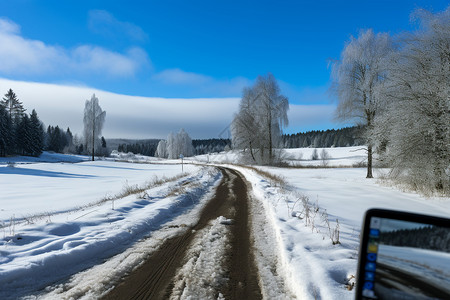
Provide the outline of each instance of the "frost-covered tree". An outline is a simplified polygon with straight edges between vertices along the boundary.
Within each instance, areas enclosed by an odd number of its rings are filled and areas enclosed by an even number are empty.
[[[336,112],[336,117],[341,120],[350,121],[354,121],[359,125],[365,125],[368,133],[372,132],[374,119],[377,114],[382,109],[380,91],[386,77],[386,57],[392,52],[392,42],[390,36],[385,33],[381,33],[375,34],[371,29],[360,32],[357,38],[351,37],[350,40],[343,49],[340,60],[333,64],[332,69],[333,88],[338,97],[338,104]],[[367,171],[367,178],[373,178],[372,172],[373,142],[369,134],[366,138],[368,156]]]
[[[167,158],[168,156],[167,148],[167,144],[165,140],[160,140],[157,147],[156,151],[155,156],[161,158]]]
[[[177,144],[176,135],[172,132],[170,132],[167,138],[167,157],[170,158],[177,158],[176,155],[176,154],[178,151],[177,147],[178,148]]]
[[[167,157],[170,159],[175,159],[182,155],[186,157],[192,156],[194,153],[194,149],[192,144],[192,140],[189,136],[182,128],[178,134],[170,133],[168,136],[166,145],[167,153]]]
[[[92,161],[94,161],[96,142],[98,143],[103,127],[106,115],[106,111],[103,111],[100,106],[98,98],[93,94],[90,100],[86,100],[85,105],[83,122],[84,124],[84,129],[85,149],[91,153],[92,157]]]
[[[425,191],[436,190],[446,193],[450,193],[450,6],[443,12],[435,14],[425,10],[417,10],[413,15],[420,21],[422,26],[420,30],[402,37],[400,41],[400,49],[389,59],[389,78],[384,89],[387,110],[377,118],[376,122],[382,130],[378,132],[386,145],[386,160],[392,168],[391,174],[393,178],[404,179],[415,188]]]
[[[282,128],[288,125],[288,120],[287,113],[289,106],[287,97],[281,95],[279,86],[274,76],[270,73],[265,76],[259,76],[255,82],[254,86],[244,89],[238,113],[234,117],[231,127],[232,136],[232,140],[234,148],[247,150],[253,161],[257,163],[269,164],[274,162],[275,156],[275,148],[279,147],[281,142]]]
[[[76,148],[74,144],[74,137],[69,127],[68,127],[65,133],[66,141],[66,146],[64,150],[63,149],[64,153],[76,153]]]
[[[179,146],[180,152],[178,156],[181,154],[185,157],[189,157],[194,155],[194,150],[192,142],[192,140],[186,131],[185,131],[182,127],[177,135],[177,139],[179,140]]]
[[[260,146],[258,137],[261,136],[259,132],[260,128],[258,125],[255,113],[257,102],[257,95],[254,89],[246,87],[243,91],[238,113],[234,117],[233,121],[231,125],[232,142],[234,149],[243,149],[249,153],[252,159],[256,162],[255,152]]]
[[[263,134],[261,137],[263,142],[260,147],[261,154],[260,157],[264,159],[265,162],[272,163],[274,159],[274,149],[280,145],[282,132],[282,128],[288,125],[288,121],[287,112],[289,108],[288,98],[280,94],[280,89],[274,76],[270,73],[266,77],[258,77],[255,86],[256,91],[259,95],[258,99],[259,104],[257,108],[258,123],[261,125]],[[268,158],[265,153],[266,149],[268,153]]]

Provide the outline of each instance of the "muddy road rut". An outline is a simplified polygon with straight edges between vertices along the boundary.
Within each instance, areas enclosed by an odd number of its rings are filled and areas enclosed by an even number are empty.
[[[225,271],[226,280],[218,287],[204,287],[209,289],[214,288],[214,298],[218,299],[219,295],[226,299],[263,299],[258,284],[258,277],[253,255],[250,237],[249,212],[249,207],[246,183],[241,174],[234,170],[226,168],[219,168],[223,175],[222,181],[218,187],[214,196],[206,205],[201,213],[199,221],[194,227],[188,229],[185,233],[170,239],[165,240],[159,249],[155,252],[139,267],[130,274],[108,294],[103,299],[163,299],[178,298],[173,293],[173,289],[176,284],[176,273],[186,262],[186,254],[200,231],[211,225],[211,221],[221,216],[232,220],[231,224],[223,224],[229,227],[229,246],[223,259],[221,268]]]

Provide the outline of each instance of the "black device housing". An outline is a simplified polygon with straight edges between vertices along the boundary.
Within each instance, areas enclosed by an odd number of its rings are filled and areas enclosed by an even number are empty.
[[[417,223],[446,228],[448,228],[450,233],[450,219],[443,218],[432,216],[406,212],[382,209],[369,209],[366,213],[364,217],[362,230],[361,231],[359,255],[357,274],[355,298],[357,300],[378,299],[363,296],[363,290],[365,282],[367,282],[366,277],[368,258],[368,250],[369,242],[371,239],[370,232],[371,234],[371,228],[370,226],[372,218],[388,219],[409,222]],[[393,294],[390,299],[397,299]],[[442,299],[450,299],[446,297]],[[441,299],[439,297],[434,299]],[[449,268],[450,266],[445,266]]]

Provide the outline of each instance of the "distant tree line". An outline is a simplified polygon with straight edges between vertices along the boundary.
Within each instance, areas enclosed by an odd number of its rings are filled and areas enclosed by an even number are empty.
[[[364,132],[364,127],[358,126],[353,126],[340,129],[333,129],[318,131],[314,130],[292,134],[282,134],[282,146],[285,148],[319,148],[340,147],[359,146],[364,144],[363,134]],[[231,139],[196,139],[192,141],[194,148],[195,155],[199,155],[225,151],[231,149]]]
[[[123,152],[126,153],[131,152],[135,154],[139,154],[147,156],[155,156],[155,154],[158,144],[159,140],[148,140],[150,141],[140,142],[136,142],[131,144],[127,144],[125,143],[119,144],[117,149],[119,152]]]
[[[231,140],[227,139],[196,139],[192,141],[192,145],[194,150],[194,155],[199,155],[211,153],[215,153],[225,151],[231,149]],[[161,140],[153,139],[155,140],[135,141],[127,143],[119,143],[117,147],[117,151],[126,153],[131,152],[135,154],[140,154],[148,156],[157,156],[156,149]],[[168,156],[168,153],[162,153],[163,156]],[[166,151],[167,149],[167,141],[163,140],[166,144]]]
[[[432,250],[438,250],[450,253],[450,229],[442,227],[432,226],[412,229],[405,229],[388,232],[382,232],[380,235],[380,243],[387,245],[396,246],[413,247]]]
[[[322,131],[310,131],[293,134],[286,134],[282,135],[282,144],[284,148],[302,148],[311,147],[316,148],[339,147],[357,146],[362,145],[364,141],[362,137],[364,129],[363,127],[354,126],[340,129],[333,129]],[[194,155],[200,155],[225,151],[230,150],[232,146],[231,139],[221,139],[213,138],[211,139],[195,139],[191,141],[194,149]],[[148,140],[144,141],[139,141],[131,143],[120,143],[117,148],[118,151],[126,153],[131,152],[135,154],[140,154],[148,156],[157,156],[156,150],[160,140]]]
[[[54,127],[49,125],[47,128],[44,150],[60,153],[68,152],[67,149],[68,147],[73,145],[73,136],[69,128],[65,131],[59,128],[59,126]]]
[[[192,141],[195,155],[200,155],[219,152],[225,151],[231,149],[231,140],[229,139],[197,139]]]
[[[353,126],[340,129],[334,129],[323,131],[311,131],[293,134],[284,134],[282,137],[282,143],[285,148],[308,148],[306,147],[318,148],[339,147],[358,146],[364,144],[364,141],[362,135],[364,128],[359,126]]]

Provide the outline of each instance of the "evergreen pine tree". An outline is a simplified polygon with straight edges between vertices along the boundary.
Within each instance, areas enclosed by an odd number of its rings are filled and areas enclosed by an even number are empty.
[[[59,126],[53,127],[54,126],[49,126],[47,130],[47,139],[48,143],[47,148],[50,151],[56,152],[60,152],[61,146],[61,136]]]
[[[44,137],[45,133],[43,129],[43,125],[39,119],[35,110],[33,108],[33,110],[30,116],[31,137],[32,145],[32,150],[30,154],[37,157],[37,156],[41,155],[44,148]]]
[[[0,104],[0,156],[5,156],[11,153],[12,151],[12,126],[7,112],[3,105]]]
[[[21,119],[16,128],[16,143],[15,141],[16,149],[16,153],[18,153],[22,155],[31,155],[32,151],[32,145],[33,141],[32,140],[31,123],[30,119],[28,115],[24,115]]]
[[[24,115],[25,109],[23,108],[23,104],[19,100],[16,95],[13,91],[12,89],[9,89],[2,100],[0,101],[2,105],[6,110],[8,112],[9,118],[13,124],[17,124],[21,121],[20,120]]]
[[[65,134],[66,138],[66,146],[68,147],[67,151],[71,153],[74,151],[73,134],[71,132],[69,127],[68,127]]]
[[[54,152],[61,153],[63,149],[65,146],[65,136],[63,132],[61,130],[58,125],[55,128],[54,127],[52,139]]]

